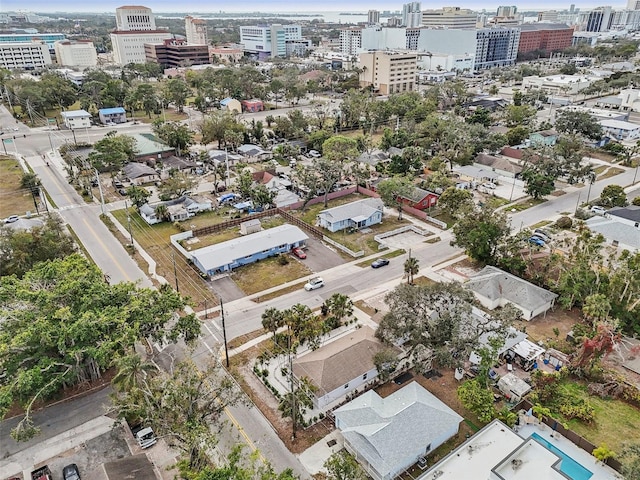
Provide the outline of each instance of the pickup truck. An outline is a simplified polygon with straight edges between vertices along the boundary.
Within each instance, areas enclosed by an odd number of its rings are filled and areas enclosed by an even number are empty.
[[[31,472],[31,480],[52,480],[52,475],[50,470],[48,466],[44,466]]]

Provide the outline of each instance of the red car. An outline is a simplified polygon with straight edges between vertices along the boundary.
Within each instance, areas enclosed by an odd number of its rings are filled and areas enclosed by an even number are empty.
[[[299,247],[294,247],[292,250],[293,255],[300,259],[306,259],[307,256],[305,252]]]

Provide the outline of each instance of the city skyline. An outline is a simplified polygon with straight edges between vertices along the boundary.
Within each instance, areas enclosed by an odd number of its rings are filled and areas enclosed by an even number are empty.
[[[90,6],[85,2],[71,0],[52,3],[48,0],[31,0],[26,9],[24,2],[19,0],[3,0],[3,6],[2,11],[24,11],[48,13],[64,12],[69,13],[102,13],[115,12],[116,8],[125,5],[143,5],[150,8],[157,13],[187,13],[191,12],[206,13],[217,13],[221,11],[229,13],[272,12],[276,13],[283,12],[303,12],[319,13],[324,12],[361,12],[365,14],[370,9],[397,11],[402,10],[403,0],[397,3],[363,0],[356,0],[348,3],[348,8],[342,0],[328,0],[323,2],[324,10],[318,10],[318,5],[313,2],[306,2],[293,6],[289,0],[279,0],[268,2],[245,2],[243,8],[238,8],[236,3],[218,3],[214,9],[210,2],[202,0],[191,0],[180,4],[181,8],[177,10],[175,1],[167,0],[138,1],[130,2],[115,0],[103,1]],[[480,2],[471,0],[451,1],[446,0],[439,4],[423,4],[423,9],[430,8],[440,8],[444,6],[456,6],[478,10],[495,11],[499,5],[516,5],[520,11],[533,10],[561,10],[568,9],[572,1],[559,6],[557,1],[549,0],[530,0],[523,2],[493,2],[485,4]],[[602,2],[598,0],[587,1],[583,3],[574,2],[577,8],[584,9],[589,9],[601,6]],[[619,2],[611,6],[615,9],[626,9],[626,2]]]

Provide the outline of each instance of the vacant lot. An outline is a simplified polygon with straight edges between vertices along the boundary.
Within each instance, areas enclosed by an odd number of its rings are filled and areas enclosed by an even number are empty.
[[[19,215],[23,215],[28,211],[35,212],[33,198],[30,192],[20,188],[20,182],[24,172],[17,161],[11,157],[0,155],[0,218],[4,218],[14,214]]]
[[[244,266],[233,271],[232,278],[241,290],[247,295],[251,295],[260,291],[286,283],[306,276],[312,273],[303,262],[299,261],[288,254],[285,254],[280,257],[272,257],[253,264]],[[280,258],[289,262],[283,265],[280,262]]]

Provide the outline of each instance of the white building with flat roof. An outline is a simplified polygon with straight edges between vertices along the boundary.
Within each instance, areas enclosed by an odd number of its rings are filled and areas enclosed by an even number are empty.
[[[64,40],[55,42],[54,46],[57,63],[62,66],[69,67],[81,67],[79,68],[93,67],[97,65],[97,51],[92,41],[88,40]]]
[[[596,77],[581,75],[559,75],[551,75],[542,77],[538,76],[527,76],[523,78],[522,87],[525,89],[539,89],[551,94],[562,95],[573,95],[578,93],[599,79]]]
[[[52,64],[52,60],[47,43],[40,41],[16,43],[0,43],[0,68],[4,68],[10,70],[20,69],[29,70],[42,69]]]
[[[91,126],[91,122],[90,122],[92,115],[88,112],[84,110],[75,110],[73,111],[64,111],[60,113],[63,120],[64,124],[68,129],[73,130],[80,128],[87,128]]]
[[[422,20],[422,26],[441,28],[462,29],[474,29],[477,27],[478,15],[471,10],[458,7],[445,7],[438,9],[422,10],[421,14]]]
[[[154,16],[151,9],[143,6],[124,6],[116,9],[116,30],[110,33],[114,62],[122,66],[132,63],[144,63],[147,61],[144,44],[158,44],[173,37],[169,31],[157,29]]]

